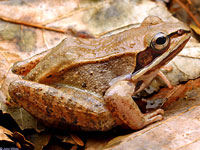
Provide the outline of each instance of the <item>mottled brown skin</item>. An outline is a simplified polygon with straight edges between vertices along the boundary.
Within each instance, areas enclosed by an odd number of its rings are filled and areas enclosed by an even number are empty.
[[[29,112],[47,124],[55,127],[77,129],[88,131],[107,131],[115,126],[125,124],[132,129],[140,129],[147,125],[156,121],[162,120],[163,110],[159,109],[149,114],[142,114],[137,105],[133,100],[132,96],[139,92],[149,85],[158,72],[160,68],[173,58],[179,52],[180,52],[189,39],[190,35],[189,31],[185,32],[188,28],[180,23],[169,23],[163,22],[159,17],[149,17],[145,19],[140,27],[131,29],[118,34],[107,37],[94,39],[86,39],[74,37],[69,37],[65,39],[58,45],[50,50],[46,56],[36,57],[36,61],[32,60],[33,66],[25,60],[24,65],[22,62],[14,65],[13,69],[17,73],[25,75],[24,79],[12,82],[9,87],[9,93],[11,97]],[[168,46],[157,54],[152,48],[150,44],[152,39],[158,32],[163,32],[170,36],[170,42]],[[19,70],[21,64],[23,71]]]

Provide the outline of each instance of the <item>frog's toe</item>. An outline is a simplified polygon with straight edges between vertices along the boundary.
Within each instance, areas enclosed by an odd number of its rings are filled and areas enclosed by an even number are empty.
[[[144,114],[145,121],[145,125],[147,125],[157,121],[163,120],[164,110],[162,109],[157,109],[157,110],[151,113]]]
[[[162,109],[158,109],[154,112],[152,113],[164,115],[164,110]]]
[[[145,114],[145,117],[149,118],[159,115],[164,115],[164,110],[162,109],[158,109],[150,113]]]
[[[155,122],[163,120],[163,116],[161,115],[156,115],[158,116],[154,116],[150,118],[145,118],[145,126]]]

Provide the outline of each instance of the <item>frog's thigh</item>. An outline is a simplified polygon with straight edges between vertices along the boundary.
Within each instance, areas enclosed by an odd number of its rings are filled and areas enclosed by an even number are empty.
[[[159,120],[162,120],[163,116],[162,118],[163,113],[164,113],[162,109],[159,109],[154,112],[147,114],[142,114],[140,110],[137,105],[132,98],[132,95],[133,97],[135,87],[133,83],[129,81],[119,81],[110,87],[107,91],[104,97],[106,102],[109,109],[113,114],[117,116],[127,125],[132,129],[140,129],[147,125]]]
[[[38,118],[47,124],[60,128],[67,127],[65,128],[72,127],[79,130],[94,131],[100,130],[103,131],[108,130],[115,126],[116,126],[116,121],[112,118],[112,114],[108,111],[103,100],[98,98],[93,95],[89,95],[86,93],[80,90],[73,91],[73,89],[60,87],[60,89],[56,88],[46,85],[24,80],[19,80],[11,83],[9,87],[9,93],[12,99],[14,100],[34,116]]]

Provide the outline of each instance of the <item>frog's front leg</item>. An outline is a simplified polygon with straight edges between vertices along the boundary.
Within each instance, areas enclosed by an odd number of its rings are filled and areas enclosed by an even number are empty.
[[[130,81],[121,81],[117,82],[110,87],[105,94],[104,99],[105,97],[105,101],[107,104],[108,108],[114,115],[118,117],[127,125],[132,129],[136,130],[144,127],[147,125],[152,123],[163,119],[163,117],[164,111],[161,109],[159,109],[151,113],[146,114],[142,114],[139,108],[132,98],[132,97],[134,94],[135,88],[136,86]]]

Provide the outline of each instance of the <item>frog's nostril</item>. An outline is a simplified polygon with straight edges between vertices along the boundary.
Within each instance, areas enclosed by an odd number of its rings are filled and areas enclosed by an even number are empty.
[[[186,33],[192,33],[190,32],[192,31],[188,30],[179,29],[177,32],[177,34],[181,36],[182,35]]]
[[[180,29],[177,31],[178,35],[182,35],[184,32],[184,30]]]
[[[183,30],[181,29],[179,29],[178,32],[179,35],[183,34]]]

